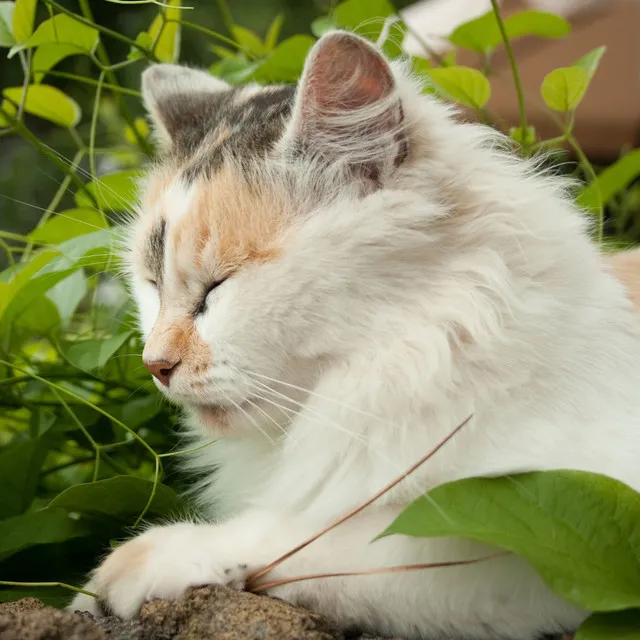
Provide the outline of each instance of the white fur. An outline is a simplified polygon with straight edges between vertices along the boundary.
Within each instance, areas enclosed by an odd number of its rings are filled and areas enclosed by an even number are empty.
[[[425,466],[367,510],[285,562],[269,579],[305,574],[480,557],[491,551],[482,545],[458,540],[393,537],[370,543],[409,502],[431,487],[458,478],[567,467],[605,473],[640,489],[640,325],[619,283],[610,276],[561,182],[500,151],[501,138],[484,127],[457,122],[448,108],[419,92],[398,67],[394,69],[408,129],[410,157],[386,178],[383,188],[363,198],[347,188],[303,218],[289,231],[280,259],[239,273],[221,287],[197,327],[215,355],[206,390],[212,403],[266,394],[260,382],[276,390],[268,398],[287,407],[282,413],[266,402],[248,418],[237,415],[229,437],[193,455],[191,467],[208,474],[197,492],[200,502],[220,524],[176,524],[144,533],[150,554],[135,576],[108,583],[101,568],[90,582],[119,614],[131,617],[146,598],[178,596],[188,584],[226,581],[224,570],[246,563],[249,570],[265,564],[372,495],[428,451],[472,412],[473,420]],[[513,556],[471,566],[410,573],[315,580],[273,589],[273,595],[304,604],[341,622],[405,637],[448,637],[532,639],[543,633],[576,627],[587,614],[555,597],[525,563]],[[213,437],[192,424],[191,430],[202,443]],[[141,317],[153,313],[140,295]],[[81,596],[75,606],[91,608],[89,600]],[[301,185],[310,168],[298,170]]]

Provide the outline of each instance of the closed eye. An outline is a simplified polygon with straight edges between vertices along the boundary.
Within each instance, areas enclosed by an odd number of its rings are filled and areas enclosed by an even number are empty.
[[[195,315],[199,315],[203,313],[206,309],[206,305],[208,296],[211,292],[221,285],[226,279],[226,278],[213,282],[208,286],[203,295],[194,312]]]

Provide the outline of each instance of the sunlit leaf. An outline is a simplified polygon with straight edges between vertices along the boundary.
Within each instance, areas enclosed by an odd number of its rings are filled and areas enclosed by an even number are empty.
[[[577,201],[580,206],[589,211],[595,213],[599,211],[601,202],[604,206],[616,195],[640,175],[640,149],[635,149],[628,153],[598,175],[596,180],[584,187],[577,196]]]
[[[16,41],[12,31],[12,21],[14,9],[14,1],[0,1],[0,47],[5,48],[9,48],[15,45]]]
[[[326,33],[337,28],[338,26],[336,22],[329,16],[321,16],[313,21],[311,24],[311,33],[318,38],[322,37]]]
[[[25,111],[35,116],[40,117],[61,126],[69,128],[77,125],[81,117],[81,109],[77,103],[59,89],[50,85],[32,84],[27,87],[26,99],[24,103]],[[23,86],[3,89],[3,95],[17,104],[21,103],[23,92]]]
[[[575,605],[591,611],[612,611],[640,606],[640,494],[619,481],[600,475],[577,471],[547,471],[500,478],[471,478],[439,486],[429,492],[429,499],[421,497],[404,510],[385,532],[430,537],[453,536],[467,538],[503,548],[524,557],[556,593]]]
[[[316,41],[311,36],[297,35],[282,41],[269,55],[266,60],[255,69],[253,76],[255,80],[262,82],[295,82],[299,77],[302,71],[307,54]]]
[[[590,616],[581,626],[578,630],[575,636],[575,640],[640,640],[640,610],[637,609],[633,610],[611,613],[600,613]]]
[[[80,22],[65,14],[58,14],[40,24],[34,33],[18,47],[14,47],[10,53],[12,55],[19,50],[57,43],[62,43],[75,48],[77,53],[89,54],[94,52],[99,40],[99,34],[98,30]]]
[[[266,52],[271,51],[276,45],[278,41],[282,26],[284,22],[284,14],[278,14],[274,19],[269,27],[267,31],[264,44]]]
[[[534,10],[525,10],[510,16],[504,20],[505,31],[510,41],[525,36],[534,36],[546,38],[562,38],[570,32],[570,24],[563,18],[555,14]],[[483,54],[489,54],[504,41],[494,12],[491,10],[481,16],[458,26],[449,37],[450,42],[457,46]]]
[[[254,73],[262,66],[258,63],[249,61],[241,57],[237,57],[232,59],[227,59],[214,63],[209,69],[212,75],[216,76],[228,83],[233,85],[244,83],[254,78]]]
[[[101,228],[106,228],[105,222],[100,212],[89,208],[80,208],[67,210],[53,216],[42,225],[37,228],[28,235],[33,241],[38,242],[54,244],[60,243],[80,235],[93,232]]]
[[[385,20],[384,19],[396,15],[396,10],[389,0],[347,0],[335,8],[331,16],[337,26],[353,31],[375,42],[382,32]]]
[[[455,101],[463,105],[477,109],[482,108],[490,98],[491,88],[488,79],[480,72],[474,68],[458,66],[460,67],[433,68],[427,71],[429,78],[444,97]]]
[[[46,293],[47,299],[54,303],[61,321],[64,326],[71,320],[79,304],[87,294],[88,290],[85,275],[82,269],[68,275],[66,278],[59,282]]]
[[[12,29],[13,35],[17,43],[23,43],[30,37],[33,32],[37,0],[16,0],[12,18]]]
[[[124,333],[106,338],[81,340],[74,341],[68,344],[65,349],[65,357],[76,367],[84,371],[91,372],[102,369],[113,355],[127,340],[132,334],[131,330]]]
[[[213,45],[210,50],[215,53],[217,56],[223,60],[236,58],[237,54],[236,51],[230,49],[222,46]]]
[[[154,50],[155,55],[161,62],[170,63],[174,63],[178,61],[180,53],[181,37],[181,26],[179,22],[181,15],[181,0],[169,0],[167,4],[170,6],[164,9],[164,20],[161,14],[158,15],[149,29],[149,34],[151,41],[156,43]]]
[[[233,26],[233,35],[235,40],[242,48],[245,51],[252,54],[257,57],[262,57],[266,51],[265,46],[261,39],[253,32],[247,28],[236,25]]]
[[[135,128],[138,134],[144,139],[148,137],[150,132],[149,127],[147,121],[143,118],[136,118],[134,122]],[[134,144],[137,142],[137,138],[132,128],[127,126],[124,133],[126,140],[132,144]]]
[[[151,36],[147,31],[143,31],[138,34],[135,40],[136,43],[142,47],[147,50],[151,50],[153,44],[153,40]],[[132,46],[128,54],[127,59],[130,60],[136,60],[144,57],[144,53],[136,47]]]
[[[589,74],[584,68],[578,67],[565,67],[556,69],[548,74],[544,79],[541,88],[541,94],[546,104],[552,109],[561,112],[569,112],[575,110],[582,99],[589,85]]]
[[[82,53],[75,45],[63,43],[51,43],[41,45],[36,49],[32,59],[32,65],[35,82],[41,82],[45,76],[47,71],[51,69],[62,60],[70,56],[77,55]]]
[[[591,79],[598,68],[600,61],[606,50],[606,46],[601,46],[591,51],[580,58],[572,66],[583,68],[588,74]]]
[[[525,133],[521,127],[514,127],[510,129],[509,133],[510,137],[516,141],[521,145],[528,146],[534,143],[536,139],[536,131],[534,126],[528,125]]]
[[[139,170],[129,169],[112,173],[95,180],[87,185],[87,189],[94,197],[101,208],[116,211],[129,211],[136,201],[137,187],[137,181],[142,175]],[[84,191],[78,191],[75,196],[77,205],[82,208],[92,207],[91,201]]]

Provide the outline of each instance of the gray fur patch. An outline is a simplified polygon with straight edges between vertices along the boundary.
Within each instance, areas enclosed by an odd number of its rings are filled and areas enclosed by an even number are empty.
[[[145,264],[154,276],[157,285],[161,286],[163,274],[166,227],[166,223],[164,219],[160,219],[149,235],[144,253]]]
[[[234,88],[218,93],[205,92],[171,96],[161,107],[175,134],[171,154],[179,164],[187,164],[182,175],[190,183],[202,174],[209,175],[219,169],[225,158],[234,158],[242,164],[254,158],[263,156],[272,149],[283,133],[286,120],[291,113],[296,85],[263,88],[253,92],[245,87]]]

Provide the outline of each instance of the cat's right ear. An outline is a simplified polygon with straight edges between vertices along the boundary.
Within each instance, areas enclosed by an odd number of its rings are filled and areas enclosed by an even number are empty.
[[[205,71],[169,64],[157,64],[149,67],[142,73],[142,94],[144,103],[150,114],[161,142],[166,146],[175,146],[197,139],[208,131],[215,108],[215,96],[227,90],[229,85]]]

